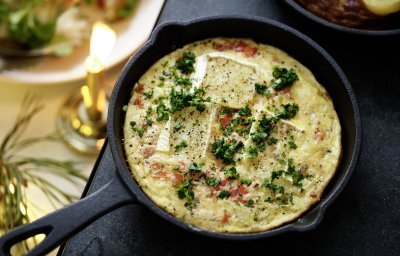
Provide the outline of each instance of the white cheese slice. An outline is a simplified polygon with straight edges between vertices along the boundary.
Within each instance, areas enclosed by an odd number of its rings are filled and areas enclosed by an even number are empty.
[[[165,126],[162,130],[160,134],[158,139],[156,148],[156,152],[163,153],[169,153],[170,151],[170,145],[169,141],[170,137],[170,124],[171,124],[170,120],[168,120]]]
[[[246,61],[234,59],[228,55],[225,55],[221,53],[210,53],[196,58],[195,72],[192,76],[193,82],[192,90],[196,87],[202,87],[207,91],[212,91],[214,95],[210,95],[215,102],[223,106],[238,109],[246,105],[249,101],[253,99],[255,92],[255,84],[258,80],[259,74],[265,75],[258,66]]]
[[[186,108],[171,115],[170,143],[171,151],[174,155],[183,160],[194,162],[201,161],[205,157],[208,146],[212,121],[216,111],[211,104],[206,104],[206,109],[202,112],[198,111],[195,107]],[[188,146],[183,148],[179,152],[175,152],[175,147],[183,141],[186,141]],[[181,127],[178,131],[174,131],[173,127],[179,124]]]

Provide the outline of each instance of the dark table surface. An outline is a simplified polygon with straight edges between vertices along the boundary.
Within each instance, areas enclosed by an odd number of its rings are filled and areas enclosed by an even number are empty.
[[[234,255],[251,255],[257,253],[264,255],[277,252],[281,255],[288,253],[315,255],[400,255],[400,58],[400,38],[377,38],[354,36],[326,29],[304,19],[278,0],[167,0],[158,22],[185,20],[212,15],[231,14],[241,14],[265,17],[282,22],[291,26],[311,37],[331,54],[347,75],[355,91],[361,112],[363,129],[362,151],[358,166],[346,187],[334,203],[329,207],[321,224],[314,230],[303,233],[291,233],[258,241],[234,242],[215,240],[187,233],[161,219],[140,205],[127,206],[112,212],[101,218],[69,240],[60,255]],[[100,154],[98,167],[93,172],[87,193],[92,193],[108,182],[116,171],[108,147]]]

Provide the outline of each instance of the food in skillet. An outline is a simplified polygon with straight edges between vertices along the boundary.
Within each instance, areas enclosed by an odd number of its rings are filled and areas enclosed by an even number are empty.
[[[167,55],[155,63],[135,84],[129,104],[125,106],[124,143],[126,154],[133,176],[149,198],[166,211],[188,223],[207,230],[232,233],[255,232],[271,229],[297,218],[321,198],[322,192],[334,174],[339,163],[341,152],[341,127],[333,105],[326,91],[316,80],[308,69],[282,51],[269,45],[258,44],[248,39],[215,38],[189,44]]]
[[[374,23],[381,21],[386,17],[400,11],[400,0],[298,0],[305,8],[317,15],[331,22],[344,26],[353,27],[374,26]]]

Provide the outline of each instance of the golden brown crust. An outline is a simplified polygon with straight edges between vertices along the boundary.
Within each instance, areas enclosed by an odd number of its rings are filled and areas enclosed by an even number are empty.
[[[362,1],[363,0],[298,0],[298,2],[304,6],[308,10],[316,15],[329,21],[337,24],[349,27],[358,27],[363,26],[371,22],[380,18],[380,16],[374,14],[367,9]]]

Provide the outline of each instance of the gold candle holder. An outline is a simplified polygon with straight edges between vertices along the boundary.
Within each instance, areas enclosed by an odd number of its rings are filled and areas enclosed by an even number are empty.
[[[90,44],[90,56],[85,59],[84,66],[87,73],[86,84],[82,86],[80,92],[76,93],[69,97],[60,110],[57,122],[57,127],[61,136],[68,145],[79,152],[91,154],[97,154],[103,143],[106,135],[106,123],[108,102],[105,96],[103,80],[105,69],[104,61],[106,57],[111,51],[115,42],[115,34],[109,27],[102,23],[96,22],[93,28]]]

